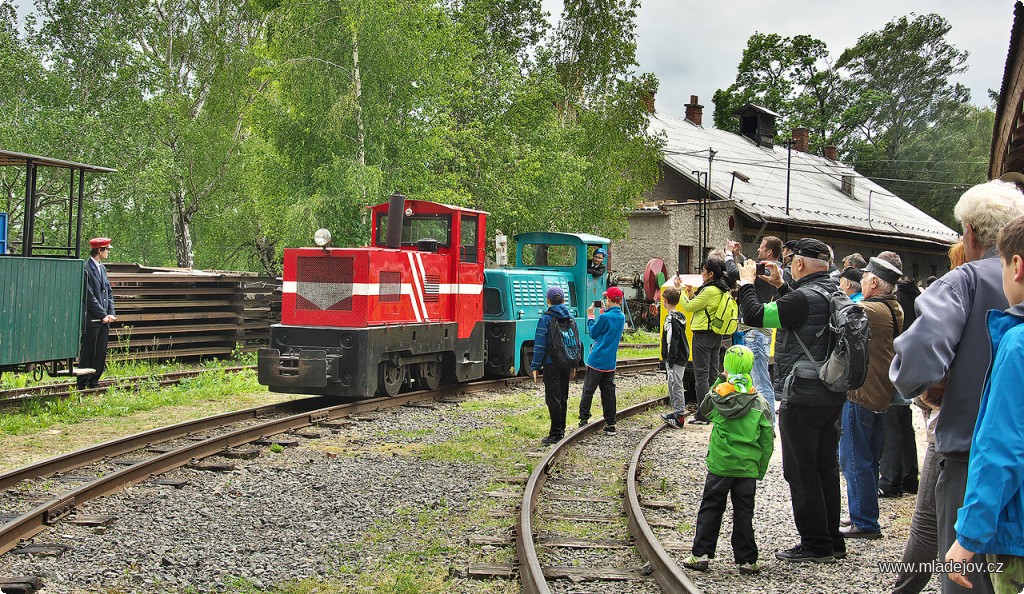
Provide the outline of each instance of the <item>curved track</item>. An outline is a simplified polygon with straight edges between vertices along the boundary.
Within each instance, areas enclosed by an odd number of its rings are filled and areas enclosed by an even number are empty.
[[[539,461],[526,485],[515,532],[518,566],[523,589],[526,594],[551,594],[550,589],[538,556],[534,540],[533,514],[538,504],[541,491],[554,466],[581,440],[598,432],[604,425],[603,419],[592,423],[570,434],[557,444]],[[666,425],[661,425],[648,433],[636,447],[629,463],[626,481],[625,509],[634,545],[650,566],[652,575],[664,592],[675,594],[701,594],[701,590],[688,578],[662,546],[644,517],[638,493],[637,476],[640,470],[640,458],[644,449]],[[632,406],[617,413],[619,419],[639,414],[665,402],[663,397]]]

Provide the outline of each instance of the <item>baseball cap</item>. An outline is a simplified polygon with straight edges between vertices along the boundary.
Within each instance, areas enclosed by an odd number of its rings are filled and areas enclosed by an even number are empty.
[[[819,240],[811,238],[800,238],[793,249],[794,254],[806,257],[822,260],[826,262],[830,260],[831,256],[830,250],[826,244]]]
[[[844,269],[840,275],[841,278],[845,278],[851,281],[860,283],[863,277],[864,271],[860,269],[852,267],[847,267],[849,268]]]
[[[609,288],[604,292],[604,296],[614,301],[618,302],[622,302],[624,296],[623,291],[619,288],[614,286]]]
[[[564,291],[560,287],[556,286],[552,286],[547,289],[546,298],[550,301],[560,300],[564,300]]]

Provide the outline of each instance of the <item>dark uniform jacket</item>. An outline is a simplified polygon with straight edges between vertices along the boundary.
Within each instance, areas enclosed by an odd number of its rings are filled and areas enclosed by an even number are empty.
[[[91,256],[85,263],[85,285],[86,325],[91,326],[98,326],[102,324],[102,319],[108,315],[115,315],[112,288],[106,273],[105,266],[98,264]]]
[[[830,305],[828,299],[808,288],[815,284],[830,293],[838,291],[838,287],[829,277],[826,271],[808,274],[790,285],[784,283],[779,290],[779,300],[765,304],[760,302],[753,284],[743,285],[740,290],[740,311],[746,324],[755,327],[778,328],[775,350],[775,387],[780,401],[812,406],[834,406],[845,402],[846,394],[831,391],[817,376],[817,365],[810,361],[796,337],[798,335],[819,365],[828,357],[831,334],[827,328],[830,317]]]

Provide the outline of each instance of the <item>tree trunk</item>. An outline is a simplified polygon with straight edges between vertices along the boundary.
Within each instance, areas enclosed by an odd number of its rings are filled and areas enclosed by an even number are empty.
[[[186,211],[183,190],[173,190],[171,195],[172,209],[172,216],[177,266],[185,268],[194,268],[194,248],[191,236],[191,230],[190,226],[192,215]]]

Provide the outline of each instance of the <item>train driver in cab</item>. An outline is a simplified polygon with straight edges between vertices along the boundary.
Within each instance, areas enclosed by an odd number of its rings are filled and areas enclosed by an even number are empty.
[[[600,277],[606,273],[607,269],[605,262],[607,255],[607,251],[603,248],[598,247],[594,252],[587,269],[589,274],[596,278]]]

